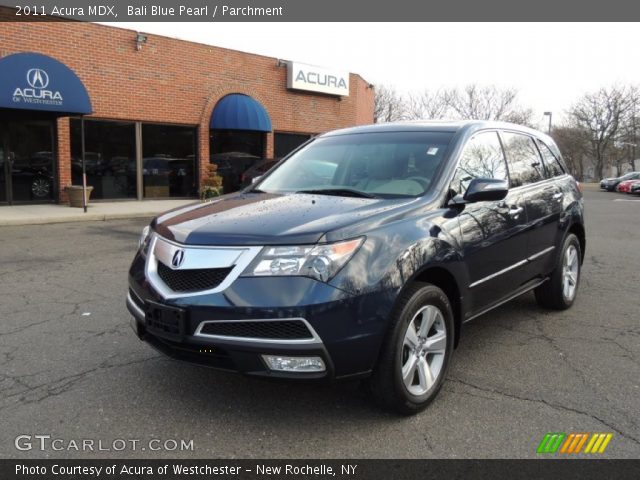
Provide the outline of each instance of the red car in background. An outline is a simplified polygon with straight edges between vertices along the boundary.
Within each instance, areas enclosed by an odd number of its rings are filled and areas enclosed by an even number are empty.
[[[640,184],[640,180],[634,179],[636,180],[628,180],[621,182],[616,186],[616,190],[619,192],[624,193],[632,193],[631,189],[633,185],[638,184]]]

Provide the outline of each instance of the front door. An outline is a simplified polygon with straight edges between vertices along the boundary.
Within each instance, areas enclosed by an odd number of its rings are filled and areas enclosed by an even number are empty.
[[[50,119],[26,119],[22,118],[12,119],[0,118],[0,202],[14,203],[37,202],[48,202],[54,199],[55,172],[54,149],[54,121]]]
[[[526,264],[526,213],[524,201],[521,194],[511,191],[504,200],[497,202],[478,202],[465,205],[458,217],[465,261],[468,269],[469,281],[467,294],[469,298],[469,316],[476,314],[499,301],[519,287],[524,281],[524,271],[522,267]],[[487,131],[477,134],[469,140],[463,149],[456,173],[450,187],[452,194],[464,195],[471,180],[477,178],[508,179],[507,164],[497,131]]]

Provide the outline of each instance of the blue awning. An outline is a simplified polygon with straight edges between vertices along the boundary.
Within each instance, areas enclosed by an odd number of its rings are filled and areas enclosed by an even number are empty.
[[[216,105],[213,111],[210,124],[212,129],[229,130],[244,130],[268,132],[272,131],[272,126],[270,118],[264,107],[257,101],[249,96],[242,94],[231,94],[222,98]]]
[[[60,62],[50,57],[35,53],[19,53],[0,58],[0,108],[5,108],[57,112],[61,114],[92,114],[92,105],[86,89],[82,82],[72,70]]]

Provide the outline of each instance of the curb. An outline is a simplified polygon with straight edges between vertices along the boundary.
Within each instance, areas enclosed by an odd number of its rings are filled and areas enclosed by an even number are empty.
[[[44,225],[48,224],[71,223],[76,223],[94,221],[102,221],[145,218],[151,218],[158,215],[160,212],[137,212],[126,214],[82,214],[82,216],[39,218],[29,218],[5,220],[0,220],[0,227],[9,226]]]

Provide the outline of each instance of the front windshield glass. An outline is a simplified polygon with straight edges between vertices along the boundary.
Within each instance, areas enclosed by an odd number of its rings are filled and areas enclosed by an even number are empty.
[[[453,134],[449,132],[387,132],[340,135],[317,139],[291,156],[255,188],[261,191],[280,193],[293,192],[322,193],[336,195],[391,198],[423,195],[432,184]]]

